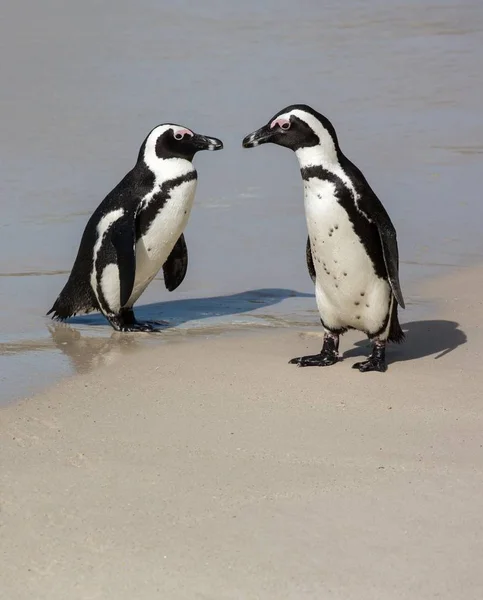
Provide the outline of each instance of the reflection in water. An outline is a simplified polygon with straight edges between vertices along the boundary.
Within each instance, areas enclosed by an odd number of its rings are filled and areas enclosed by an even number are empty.
[[[301,297],[312,298],[314,294],[308,294],[286,289],[259,289],[226,296],[195,299],[186,299],[141,306],[137,311],[140,318],[157,322],[161,314],[166,320],[166,326],[159,329],[160,337],[155,334],[112,332],[110,336],[88,336],[66,323],[49,323],[48,328],[55,346],[66,355],[75,371],[81,373],[115,362],[119,357],[151,343],[180,339],[199,334],[203,335],[218,334],[241,327],[231,320],[227,322],[223,317],[239,315],[276,304],[287,298],[297,298]],[[106,321],[102,315],[89,314],[71,319],[70,323],[97,325],[106,325]],[[257,318],[266,325],[277,326],[288,324],[284,318],[277,318],[272,315],[261,315]],[[214,324],[200,326],[199,321],[213,318],[222,320]],[[191,327],[177,330],[176,327],[191,322]],[[243,325],[253,326],[253,320]]]
[[[230,295],[196,299],[184,299],[139,306],[138,313],[142,319],[160,321],[162,316],[168,325],[153,333],[121,333],[113,331],[101,314],[92,314],[74,318],[68,323],[59,323],[45,319],[41,321],[46,325],[50,336],[34,339],[6,341],[0,344],[0,365],[2,390],[1,403],[16,396],[20,385],[24,394],[35,388],[53,383],[52,371],[85,373],[98,367],[115,363],[120,357],[142,348],[147,348],[156,344],[178,342],[197,336],[217,335],[230,331],[261,327],[305,325],[318,320],[315,315],[316,309],[308,312],[307,320],[288,317],[282,309],[279,314],[273,314],[269,308],[286,301],[306,298],[313,302],[313,295],[288,289],[264,288]],[[59,352],[66,358],[60,369]],[[30,365],[26,373],[24,368],[26,363]]]
[[[106,366],[112,364],[122,356],[139,348],[140,344],[139,336],[122,334],[114,331],[109,337],[91,336],[82,335],[80,331],[66,324],[51,323],[47,326],[55,347],[67,356],[74,371],[78,373],[85,373],[101,366]]]

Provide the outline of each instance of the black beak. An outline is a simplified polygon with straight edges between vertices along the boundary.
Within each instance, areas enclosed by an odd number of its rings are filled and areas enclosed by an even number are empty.
[[[272,137],[275,132],[266,125],[252,133],[248,135],[243,139],[242,146],[245,148],[252,148],[264,143],[270,142]]]
[[[194,134],[194,135],[191,141],[194,146],[199,150],[208,150],[213,151],[222,149],[223,145],[222,141],[216,138],[204,136],[199,134]]]

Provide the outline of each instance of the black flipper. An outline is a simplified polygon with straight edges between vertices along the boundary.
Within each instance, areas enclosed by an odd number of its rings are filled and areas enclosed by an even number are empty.
[[[395,343],[402,343],[405,338],[405,334],[402,329],[399,323],[398,316],[398,307],[396,302],[394,302],[392,308],[390,319],[390,324],[388,336],[387,341]]]
[[[311,250],[311,246],[310,237],[307,238],[306,251],[306,258],[307,266],[309,273],[310,277],[315,285],[316,279],[316,274]]]
[[[357,209],[364,213],[368,220],[376,225],[380,238],[387,275],[394,297],[401,308],[405,308],[405,305],[399,280],[399,258],[396,231],[386,210],[360,170],[346,157],[342,155],[342,165],[353,181],[359,180],[363,182],[358,191],[360,195],[357,205]]]
[[[173,291],[181,284],[185,277],[188,265],[188,256],[187,247],[183,233],[179,238],[163,266],[164,279],[166,287],[168,291]]]
[[[131,296],[135,280],[136,266],[135,247],[136,243],[135,234],[135,219],[132,214],[128,214],[114,222],[107,235],[110,234],[112,243],[116,254],[116,261],[119,269],[120,287],[120,306],[124,307]]]
[[[373,220],[377,227],[382,245],[383,255],[386,267],[388,278],[395,298],[398,304],[404,309],[405,305],[399,281],[399,258],[396,232],[392,223],[384,208],[382,211],[378,211],[373,215],[371,215]]]

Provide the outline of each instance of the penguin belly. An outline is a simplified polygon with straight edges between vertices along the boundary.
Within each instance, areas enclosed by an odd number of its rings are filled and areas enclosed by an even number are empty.
[[[316,273],[316,300],[323,324],[328,328],[335,331],[350,328],[357,329],[373,335],[378,334],[385,328],[390,307],[391,291],[389,283],[376,274],[372,261],[360,239],[355,232],[347,212],[338,202],[333,182],[317,180],[314,184],[312,179],[305,189],[305,210],[313,260]]]
[[[131,308],[149,284],[155,277],[166,261],[176,243],[186,227],[193,204],[197,183],[196,179],[184,182],[172,189],[168,198],[165,203],[159,211],[147,230],[138,240],[136,244],[136,272],[134,285],[132,293],[126,306]]]

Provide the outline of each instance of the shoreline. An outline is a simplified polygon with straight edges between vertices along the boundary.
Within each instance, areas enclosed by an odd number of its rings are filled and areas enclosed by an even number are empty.
[[[46,318],[38,319],[37,328],[44,328],[38,330],[37,335],[21,335],[0,342],[0,364],[4,373],[8,373],[1,383],[0,409],[33,396],[46,392],[52,387],[79,373],[85,373],[111,363],[126,355],[153,348],[166,343],[188,342],[198,336],[250,334],[254,331],[267,331],[273,328],[307,328],[317,330],[319,326],[318,316],[313,290],[299,291],[280,288],[269,288],[234,293],[223,296],[193,298],[182,295],[174,300],[142,305],[138,307],[140,318],[161,319],[167,317],[168,327],[160,330],[159,336],[118,334],[112,330],[102,316],[97,313],[72,319],[65,323],[59,323]],[[399,313],[402,321],[410,310],[414,318],[421,318],[430,310],[437,310],[438,299],[429,300],[421,290],[423,277],[408,281],[405,287],[408,291],[407,309]],[[436,276],[431,280],[436,281],[449,275]],[[30,358],[32,354],[36,355],[34,361]],[[459,269],[456,265],[452,272]]]
[[[319,333],[286,328],[240,335],[199,338],[188,344],[164,344],[139,352],[96,371],[71,377],[46,392],[3,408],[0,429],[2,452],[0,515],[3,527],[0,545],[6,559],[0,578],[6,598],[52,600],[114,597],[118,599],[258,598],[270,600],[316,598],[412,600],[416,598],[479,598],[483,577],[477,558],[483,551],[480,499],[483,493],[483,431],[481,354],[482,270],[465,270],[430,286],[427,296],[446,294],[438,314],[402,325],[409,332],[407,344],[390,347],[387,372],[361,374],[350,367],[366,349],[356,332],[343,336],[344,361],[332,367],[300,369],[287,363],[292,356],[319,350]]]

